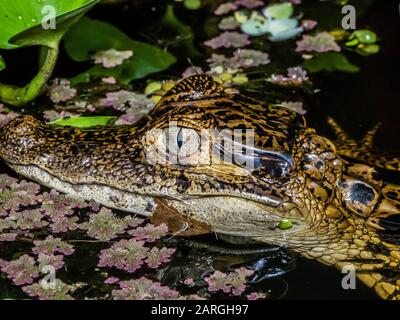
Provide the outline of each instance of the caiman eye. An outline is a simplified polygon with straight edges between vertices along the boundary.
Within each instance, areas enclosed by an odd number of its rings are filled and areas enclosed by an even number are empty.
[[[198,155],[200,151],[200,141],[201,141],[199,133],[195,130],[190,128],[180,127],[172,127],[172,126],[164,130],[163,137],[164,151],[166,152],[166,156],[170,163],[181,164],[191,164]]]
[[[283,152],[267,151],[263,151],[257,150],[255,159],[254,163],[255,165],[255,169],[253,173],[261,178],[266,179],[279,179],[283,178],[289,174],[291,170],[293,164],[293,160],[290,154]]]

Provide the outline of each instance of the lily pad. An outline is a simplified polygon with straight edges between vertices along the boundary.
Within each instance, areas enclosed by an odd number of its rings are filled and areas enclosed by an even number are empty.
[[[20,46],[40,45],[55,46],[70,26],[78,20],[82,15],[96,4],[100,0],[70,0],[66,1],[52,0],[20,0],[16,1],[4,0],[0,0],[0,23],[1,27],[0,38],[0,48],[7,49],[16,48]],[[56,29],[44,29],[41,22],[47,20],[51,9],[55,11],[55,17]]]
[[[122,83],[128,83],[135,79],[143,78],[152,73],[158,72],[166,69],[171,65],[176,62],[176,58],[167,52],[155,46],[138,41],[133,40],[120,30],[110,24],[101,21],[83,17],[80,21],[71,28],[64,38],[65,49],[70,57],[74,60],[80,62],[90,60],[90,57],[94,52],[107,50],[112,48],[119,51],[130,50],[134,53],[133,58],[127,60],[122,64],[115,68],[107,69],[99,65],[94,66],[87,71],[72,79],[73,84],[89,81],[92,76],[113,76]]]
[[[328,72],[340,71],[354,73],[359,71],[359,67],[349,62],[346,56],[340,53],[334,52],[327,52],[323,53],[317,53],[314,58],[309,60],[305,60],[302,65],[310,71],[308,72],[314,73],[322,71],[330,71]]]
[[[116,120],[117,117],[113,116],[94,116],[92,117],[67,117],[58,119],[51,122],[49,124],[53,125],[64,126],[70,126],[80,128],[87,128],[97,126],[104,126],[109,125],[111,121]]]
[[[292,4],[288,2],[284,3],[278,4],[275,4],[268,6],[264,9],[263,10],[263,14],[267,17],[273,18],[276,19],[286,19],[290,17],[293,13],[294,9]]]

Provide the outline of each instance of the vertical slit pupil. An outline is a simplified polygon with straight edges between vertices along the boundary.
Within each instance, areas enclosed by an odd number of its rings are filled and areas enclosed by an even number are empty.
[[[182,147],[183,143],[183,130],[181,129],[179,129],[177,136],[177,145],[179,149]]]

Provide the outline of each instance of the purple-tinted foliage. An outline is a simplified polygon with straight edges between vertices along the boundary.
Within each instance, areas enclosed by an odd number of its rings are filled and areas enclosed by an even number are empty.
[[[267,295],[265,293],[261,292],[253,292],[249,294],[245,297],[249,300],[255,300],[266,299]]]
[[[127,232],[138,240],[143,240],[150,243],[155,241],[166,235],[167,235],[168,230],[168,226],[164,223],[161,224],[157,226],[154,225],[149,223],[150,224],[147,224],[143,227],[139,227],[135,229],[131,230]]]
[[[16,225],[16,227],[22,230],[27,230],[38,229],[48,225],[48,222],[44,220],[43,221],[44,217],[42,213],[39,209],[32,209],[28,210],[24,210],[20,212],[13,212],[9,214],[9,218],[14,221],[15,221]]]
[[[318,22],[314,20],[309,20],[305,19],[307,20],[302,20],[302,22],[301,22],[303,27],[305,31],[308,31],[313,29],[317,26]]]
[[[267,53],[257,50],[249,49],[238,49],[234,52],[233,57],[229,58],[219,54],[212,54],[211,58],[207,60],[210,64],[210,67],[214,68],[220,66],[222,66],[224,70],[233,70],[252,67],[256,67],[261,65],[265,65],[270,63],[269,56]]]
[[[160,249],[156,247],[154,247],[149,251],[147,253],[147,257],[145,261],[148,266],[155,269],[159,267],[162,264],[170,261],[170,258],[172,254],[176,251],[176,249],[164,247]]]
[[[227,31],[225,32],[224,32],[218,36],[205,42],[205,45],[210,47],[214,49],[223,48],[231,48],[229,47],[240,48],[246,46],[250,44],[249,36],[245,34],[237,32],[231,32]]]
[[[55,215],[51,217],[51,221],[52,221],[49,226],[52,232],[55,233],[64,233],[64,232],[77,230],[79,228],[79,224],[77,223],[79,219],[78,217],[74,216],[70,217],[62,216],[59,216]]]
[[[0,236],[0,242],[8,242],[15,241],[17,236],[19,235],[16,233],[1,233]]]
[[[229,12],[234,11],[238,9],[238,7],[235,3],[231,2],[225,2],[227,3],[220,4],[216,10],[214,12],[215,15],[223,15]]]
[[[146,95],[137,93],[131,91],[123,90],[112,92],[106,93],[106,98],[100,99],[100,104],[105,107],[111,107],[118,111],[128,111],[129,107],[134,109],[129,111],[131,115],[135,112],[146,110],[147,111],[151,109],[154,105],[154,101],[146,97]]]
[[[234,271],[229,273],[224,273],[220,271],[216,271],[210,276],[204,279],[208,285],[208,291],[213,292],[221,291],[225,293],[230,293],[236,296],[240,296],[245,290],[247,281],[246,278],[254,273],[255,271],[244,268],[234,269]]]
[[[239,26],[240,28],[240,23],[236,20],[234,16],[230,16],[222,19],[221,20],[218,26],[221,30],[233,30],[238,28]]]
[[[77,93],[76,89],[71,87],[70,85],[70,81],[65,79],[54,79],[48,90],[47,90],[51,100],[55,103],[62,102],[69,100],[75,97]]]
[[[64,265],[64,256],[62,255],[54,255],[52,254],[50,255],[42,253],[39,253],[38,257],[39,269],[39,270],[43,270],[43,267],[47,266],[51,266],[55,268],[57,270],[63,267]]]
[[[320,32],[312,36],[310,35],[303,35],[302,39],[296,42],[297,46],[295,51],[300,52],[306,51],[309,52],[323,52],[334,51],[338,52],[342,50],[336,42],[334,36],[327,32]]]
[[[118,282],[119,281],[121,280],[117,278],[112,276],[113,277],[109,277],[106,279],[104,281],[105,284],[113,284]]]
[[[73,298],[70,294],[74,292],[78,288],[82,285],[80,284],[70,285],[63,283],[60,279],[56,279],[54,288],[51,287],[47,288],[42,285],[42,283],[35,283],[31,285],[22,287],[22,290],[30,296],[39,298],[41,300],[73,300]]]
[[[102,250],[99,257],[98,267],[112,267],[129,272],[134,272],[142,266],[145,258],[149,249],[144,246],[144,241],[138,241],[134,239],[127,240],[123,239],[116,243],[111,246],[110,248]]]
[[[39,200],[42,204],[41,209],[46,215],[50,216],[50,218],[66,216],[67,215],[72,215],[74,212],[70,205],[70,198],[67,198],[64,194],[60,194],[59,192],[53,189],[49,192],[45,192],[39,196]]]
[[[18,116],[21,114],[11,111],[6,112],[4,109],[4,105],[2,104],[0,104],[0,128],[5,125],[7,124]]]
[[[177,299],[179,296],[179,292],[162,285],[158,282],[154,282],[142,276],[141,278],[133,280],[125,281],[121,281],[119,284],[121,289],[115,290],[112,291],[112,295],[115,300],[150,300]]]
[[[309,78],[307,74],[307,71],[300,67],[292,67],[287,69],[287,75],[283,75],[279,74],[277,75],[273,74],[268,80],[273,83],[276,83],[282,85],[300,85],[304,82],[309,80]]]
[[[264,5],[264,2],[260,0],[236,0],[235,3],[237,6],[241,6],[249,9],[253,9],[258,7]]]
[[[194,286],[195,282],[194,284],[194,279],[192,278],[188,278],[184,280],[183,283],[188,286],[190,287]]]
[[[49,255],[53,255],[55,253],[59,253],[63,255],[71,255],[75,251],[72,245],[68,244],[68,243],[63,241],[59,238],[55,238],[51,235],[50,235],[44,240],[36,240],[33,242],[35,246],[33,247],[32,252],[35,254],[39,254],[41,253]]]
[[[81,224],[80,228],[86,230],[88,235],[93,238],[103,241],[107,241],[116,238],[119,234],[123,234],[127,228],[127,224],[124,220],[117,217],[113,214],[111,210],[106,208],[102,208],[98,213],[90,214],[89,217],[89,221]]]
[[[8,275],[6,276],[13,281],[17,285],[21,285],[33,283],[33,279],[38,278],[39,274],[38,268],[34,259],[26,254],[19,257],[18,259],[7,262],[3,260],[1,264],[1,271]]]
[[[203,71],[201,67],[192,66],[187,68],[186,68],[182,75],[183,78],[188,77],[194,75],[203,73]]]

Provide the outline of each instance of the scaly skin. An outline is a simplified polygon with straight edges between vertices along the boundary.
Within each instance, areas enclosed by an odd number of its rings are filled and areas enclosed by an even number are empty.
[[[243,96],[230,89],[225,89],[207,75],[198,75],[184,79],[168,92],[148,115],[132,126],[95,128],[87,130],[67,127],[62,128],[48,125],[30,116],[19,117],[0,130],[0,156],[16,171],[45,185],[84,199],[93,199],[107,206],[148,216],[155,221],[166,221],[180,236],[209,232],[250,237],[255,240],[285,246],[305,256],[339,268],[351,264],[356,268],[358,277],[385,299],[400,299],[400,226],[398,220],[400,209],[400,187],[380,180],[374,168],[369,165],[345,161],[340,154],[350,157],[360,155],[344,145],[349,140],[334,122],[330,121],[339,137],[339,149],[329,140],[316,134],[314,130],[307,127],[303,117],[287,109],[269,106]],[[223,143],[221,136],[211,135],[209,144],[202,142],[199,150],[197,137],[204,129],[252,129],[254,134],[254,147],[244,143],[245,136],[240,134],[240,150],[250,151],[245,156],[256,165],[252,169],[243,164],[243,154]],[[219,146],[224,155],[234,154],[239,157],[234,161],[215,161],[213,146]],[[293,227],[285,231],[277,227],[280,221],[287,218],[293,219]],[[381,166],[398,169],[398,159],[377,162]],[[192,155],[178,162],[170,155]],[[371,131],[365,141],[371,144],[373,135]],[[173,143],[167,151],[165,142],[172,139]],[[172,123],[173,129],[168,134],[166,130]],[[368,163],[377,158],[370,157]]]

